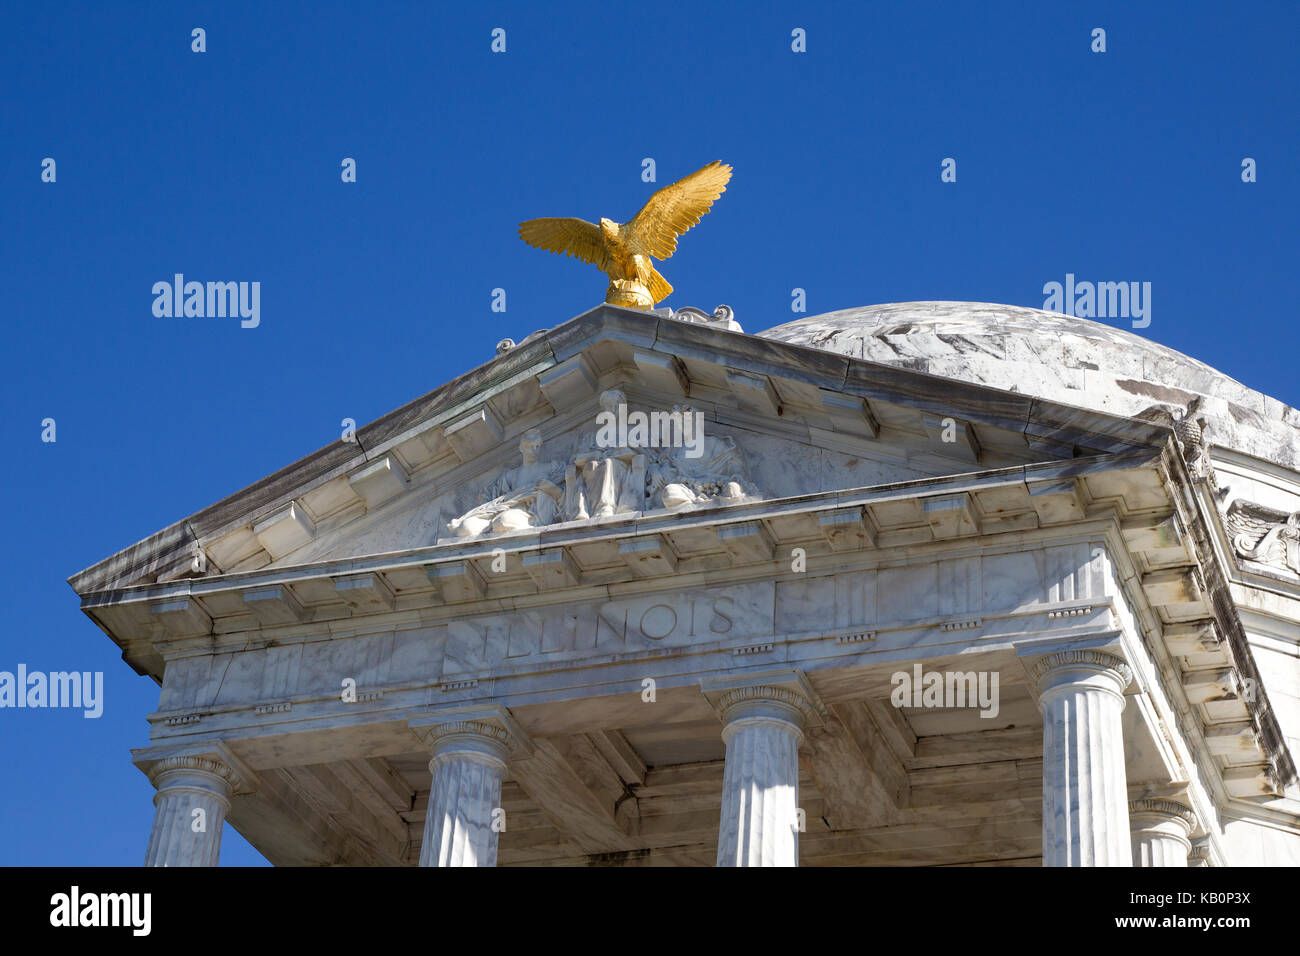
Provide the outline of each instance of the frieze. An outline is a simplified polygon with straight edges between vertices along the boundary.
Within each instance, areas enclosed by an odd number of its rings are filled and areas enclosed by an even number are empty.
[[[1085,600],[1094,613],[1110,606],[1106,580],[1091,560],[1095,543],[1081,542],[1031,551],[956,558],[893,567],[671,590],[575,602],[538,604],[484,613],[464,612],[456,619],[350,637],[324,637],[267,648],[179,659],[169,665],[160,700],[160,718],[292,704],[295,719],[304,696],[336,698],[341,679],[351,678],[368,691],[384,691],[384,704],[403,705],[402,688],[432,682],[438,697],[474,690],[489,682],[564,667],[674,655],[684,650],[719,651],[738,658],[784,652],[821,659],[831,647],[838,653],[887,653],[932,642],[950,643],[959,634],[969,640],[1011,639],[1044,629],[1087,627],[1097,623],[1086,617],[1049,617],[1062,600]],[[955,625],[977,621],[981,628],[948,633]],[[289,715],[266,711],[261,720]]]
[[[540,607],[509,614],[479,616],[448,623],[442,671],[444,679],[461,674],[474,673],[499,664],[509,665],[539,658],[628,653],[662,647],[772,635],[774,585],[766,582],[703,590],[685,595],[660,594],[612,602]]]

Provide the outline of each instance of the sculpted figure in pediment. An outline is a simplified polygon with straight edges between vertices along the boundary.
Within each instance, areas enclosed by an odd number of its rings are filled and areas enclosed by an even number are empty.
[[[645,456],[642,450],[624,442],[616,428],[603,427],[582,437],[573,461],[566,471],[566,496],[565,517],[570,520],[582,520],[641,510],[643,506],[642,487],[644,483]],[[599,401],[607,420],[617,420],[620,407],[626,410],[626,396],[620,389],[610,389],[600,395]]]
[[[534,429],[522,435],[519,447],[522,463],[518,466],[504,471],[482,491],[480,504],[463,515],[448,522],[448,531],[459,537],[472,537],[489,532],[497,533],[543,526],[553,523],[564,494],[558,483],[562,478],[564,467],[560,462],[542,462],[537,458],[543,441],[540,432]]]
[[[702,417],[690,405],[677,405],[672,411],[684,421],[696,423],[699,434],[692,435],[691,444],[657,449],[647,465],[646,495],[651,506],[672,509],[691,504],[706,504],[715,500],[732,501],[757,493],[750,480],[743,454],[730,437],[709,436],[703,433]]]

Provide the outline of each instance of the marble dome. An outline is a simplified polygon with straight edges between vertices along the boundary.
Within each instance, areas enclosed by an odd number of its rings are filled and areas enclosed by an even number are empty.
[[[1202,397],[1201,412],[1210,420],[1209,443],[1300,471],[1300,411],[1247,387],[1203,363],[1123,329],[1086,319],[1020,306],[968,302],[922,301],[851,308],[799,319],[757,334],[766,338],[1021,393],[1122,416],[1133,416],[1155,405],[1183,408],[1197,395]]]

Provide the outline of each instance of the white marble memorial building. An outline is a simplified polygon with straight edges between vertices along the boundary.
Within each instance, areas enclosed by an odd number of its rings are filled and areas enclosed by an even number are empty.
[[[215,865],[225,821],[277,865],[888,865],[1217,866],[1300,862],[1300,413],[1174,351],[1112,327],[1029,308],[929,301],[840,311],[745,335],[727,310],[644,313],[603,305],[516,344],[503,341],[495,358],[331,445],[72,577],[85,612],[161,690],[149,738],[132,758],[157,789],[148,865]],[[701,421],[665,445],[655,427]],[[628,424],[611,437],[604,411]]]

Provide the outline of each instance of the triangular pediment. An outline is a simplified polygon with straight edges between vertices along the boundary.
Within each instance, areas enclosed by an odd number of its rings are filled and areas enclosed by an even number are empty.
[[[703,401],[648,385],[634,368],[616,380],[602,375],[602,387],[570,409],[541,420],[529,415],[522,424],[489,422],[490,404],[460,420],[458,432],[478,432],[481,442],[468,462],[447,462],[444,471],[421,478],[394,452],[349,479],[357,492],[385,497],[373,508],[332,526],[306,528],[285,514],[282,538],[271,542],[286,549],[271,560],[271,568],[400,552],[440,545],[502,542],[543,529],[576,528],[608,519],[672,513],[705,517],[736,505],[905,483],[1056,459],[1048,450],[978,445],[974,425],[957,419],[892,413],[890,424],[880,424],[864,407],[851,413],[848,401],[815,411],[790,408],[746,409],[726,395]]]
[[[79,592],[388,554],[641,514],[725,512],[736,505],[890,485],[1149,447],[1161,438],[1155,427],[996,390],[650,314],[603,306],[526,341],[392,414],[71,579]],[[596,442],[602,393],[621,388],[629,416],[699,415],[698,458],[680,448],[654,447],[655,436],[636,437],[602,459]],[[545,480],[552,500],[538,508],[494,508],[520,485]],[[534,431],[542,438],[537,467],[524,467],[519,440]],[[601,483],[624,486],[621,492],[597,491]]]

